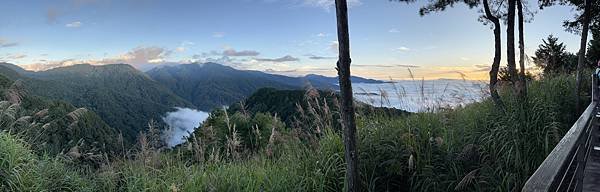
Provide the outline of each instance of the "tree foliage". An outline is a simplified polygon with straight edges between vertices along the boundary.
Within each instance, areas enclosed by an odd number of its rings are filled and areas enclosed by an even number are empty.
[[[581,34],[582,27],[582,23],[584,19],[585,0],[539,0],[539,5],[541,9],[557,5],[568,5],[574,7],[577,12],[574,17],[570,20],[563,20],[563,26],[566,31],[577,34]],[[591,15],[590,22],[590,26],[600,26],[600,1],[592,0],[592,4],[590,12],[590,17]]]
[[[592,67],[596,67],[597,64],[600,60],[600,26],[593,26],[592,33],[592,39],[590,40],[587,52],[587,61],[591,68]]]
[[[534,64],[542,69],[544,74],[567,73],[571,73],[575,71],[577,64],[577,60],[576,55],[567,52],[564,43],[560,42],[558,38],[553,36],[554,35],[549,35],[546,39],[542,39],[543,43],[539,45],[537,50],[535,52],[535,56],[533,59]]]

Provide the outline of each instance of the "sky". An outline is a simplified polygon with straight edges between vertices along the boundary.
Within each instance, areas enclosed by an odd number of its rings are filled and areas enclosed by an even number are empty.
[[[296,76],[313,73],[334,76],[337,53],[336,18],[332,0],[50,0],[1,0],[0,5],[0,60],[19,65],[30,70],[40,70],[82,63],[98,65],[117,63],[126,63],[143,70],[166,64],[202,62],[215,62],[241,69]],[[349,0],[349,24],[353,75],[379,79],[406,79],[411,77],[428,79],[451,78],[485,79],[493,57],[493,34],[491,28],[478,21],[480,10],[457,5],[443,12],[435,13],[421,17],[417,12],[427,1],[409,4],[379,0]],[[575,53],[578,49],[579,35],[564,32],[562,20],[573,18],[574,12],[570,7],[557,6],[539,10],[534,0],[528,5],[535,13],[531,22],[525,24],[525,40],[526,54],[531,56],[543,39],[552,34],[565,43],[568,51]],[[503,24],[501,33],[507,34]]]

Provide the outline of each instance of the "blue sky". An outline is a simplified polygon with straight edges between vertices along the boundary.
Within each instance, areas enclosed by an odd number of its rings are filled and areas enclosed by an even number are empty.
[[[5,0],[0,3],[0,60],[17,64],[29,69],[40,70],[79,63],[103,64],[114,63],[128,63],[142,69],[165,63],[181,63],[214,61],[242,69],[249,69],[291,75],[313,73],[335,75],[336,39],[335,11],[332,6],[333,0],[72,0]],[[409,5],[385,0],[350,0],[350,32],[354,74],[379,79],[403,79],[409,77],[407,67],[411,68],[416,77],[433,78],[460,78],[459,72],[465,73],[471,79],[483,79],[493,56],[493,38],[490,27],[478,22],[479,11],[460,5],[443,12],[420,17],[417,11],[426,1]],[[571,18],[573,13],[570,7],[554,7],[537,11],[535,2],[531,1],[531,9],[537,12],[532,22],[525,25],[527,54],[531,56],[544,37],[553,34],[566,44],[568,51],[576,52],[579,36],[565,32],[561,25],[563,20]]]

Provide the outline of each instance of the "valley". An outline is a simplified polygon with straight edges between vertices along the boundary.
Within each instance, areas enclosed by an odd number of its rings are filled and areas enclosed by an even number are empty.
[[[44,71],[28,71],[18,66],[7,63],[0,63],[0,75],[7,77],[12,81],[22,82],[24,88],[29,94],[55,100],[60,100],[95,112],[111,127],[116,128],[123,136],[128,143],[134,143],[139,133],[143,131],[149,121],[153,120],[159,122],[162,127],[169,127],[170,132],[165,133],[169,146],[173,146],[181,142],[182,137],[193,131],[205,119],[211,111],[232,105],[245,99],[261,88],[272,88],[286,90],[303,90],[308,87],[312,87],[323,90],[337,90],[337,84],[334,78],[317,75],[309,75],[301,77],[293,77],[269,74],[264,72],[239,70],[216,63],[190,64],[157,67],[144,73],[126,64],[117,64],[97,66],[86,64],[82,64],[52,69]],[[381,81],[355,77],[356,82],[381,83]]]

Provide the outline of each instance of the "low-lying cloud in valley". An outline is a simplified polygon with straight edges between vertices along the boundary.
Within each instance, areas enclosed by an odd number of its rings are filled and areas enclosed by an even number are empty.
[[[177,110],[172,112],[168,112],[163,118],[163,121],[168,125],[168,129],[163,132],[163,138],[166,142],[169,147],[175,146],[184,142],[184,138],[190,135],[195,129],[195,128],[199,127],[202,122],[208,118],[209,113],[188,108],[176,108]]]

